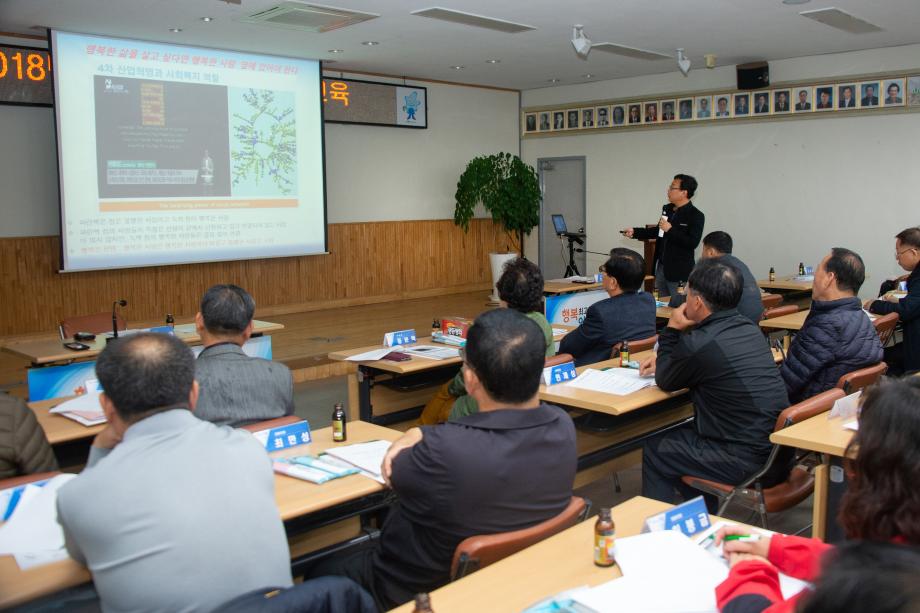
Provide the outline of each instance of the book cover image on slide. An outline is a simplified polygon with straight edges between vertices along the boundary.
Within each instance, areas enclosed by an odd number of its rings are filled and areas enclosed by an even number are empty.
[[[95,75],[94,80],[99,198],[125,198],[226,197],[231,195],[228,101],[228,90],[225,86],[184,83]]]
[[[234,196],[260,197],[289,197],[297,195],[297,163],[296,126],[294,110],[296,98],[294,92],[280,92],[268,90],[236,88],[231,87],[228,92],[228,103],[231,119],[230,146],[232,190]]]

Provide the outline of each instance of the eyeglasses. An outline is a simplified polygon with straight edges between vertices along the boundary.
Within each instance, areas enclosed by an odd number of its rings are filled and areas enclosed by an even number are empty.
[[[668,191],[671,191],[675,190],[679,191],[683,191],[683,189],[684,188],[680,187],[669,186]]]
[[[908,251],[916,250],[917,249],[913,247],[909,247],[900,251],[896,251],[896,258],[898,258],[903,254]]]

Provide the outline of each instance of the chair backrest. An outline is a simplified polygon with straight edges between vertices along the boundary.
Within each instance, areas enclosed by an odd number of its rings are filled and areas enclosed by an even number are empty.
[[[784,428],[819,414],[829,411],[837,400],[844,397],[846,395],[842,389],[834,388],[811,397],[793,405],[782,411],[778,417],[773,431],[778,431]]]
[[[778,307],[782,304],[783,298],[781,294],[766,293],[762,293],[761,296],[762,305],[765,310],[768,309]]]
[[[94,334],[99,334],[112,331],[112,317],[110,312],[103,312],[89,315],[69,317],[62,320],[59,325],[59,330],[62,339],[72,338],[74,333],[79,332],[88,332]],[[116,317],[119,332],[126,329],[126,322],[119,313]]]
[[[546,358],[544,363],[544,367],[549,367],[561,364],[575,360],[572,354],[566,353],[561,353],[552,357]]]
[[[883,347],[887,345],[893,334],[899,319],[899,315],[896,312],[877,317],[873,320],[873,324],[878,334]]]
[[[0,490],[2,490],[52,478],[60,474],[60,471],[52,471],[48,472],[36,473],[12,477],[0,480]]]
[[[632,354],[653,349],[658,340],[658,336],[657,334],[647,338],[634,340],[630,339],[629,344],[630,354]],[[619,358],[621,343],[618,342],[614,344],[611,350],[611,359]]]
[[[798,305],[786,305],[765,309],[762,319],[770,319],[795,313],[800,310]]]
[[[854,393],[877,382],[880,377],[884,375],[887,370],[887,364],[884,362],[880,362],[875,365],[854,371],[841,376],[837,383],[836,387],[842,389],[845,394],[849,394]]]
[[[286,416],[258,422],[242,426],[238,429],[243,429],[251,432],[255,432],[289,425],[303,420],[294,414],[289,416]]]
[[[457,547],[454,554],[451,569],[451,579],[455,580],[479,568],[487,566],[566,529],[579,521],[586,508],[586,500],[580,497],[573,496],[567,507],[557,516],[526,529],[503,533],[472,536],[462,541]]]

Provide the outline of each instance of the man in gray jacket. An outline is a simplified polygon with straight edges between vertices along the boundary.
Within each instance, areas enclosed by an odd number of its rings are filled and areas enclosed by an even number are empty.
[[[174,336],[144,333],[125,338],[108,345],[99,357],[95,371],[104,390],[100,400],[109,425],[95,438],[85,471],[58,490],[58,513],[69,555],[89,568],[104,611],[212,611],[230,599],[255,589],[292,586],[288,544],[274,497],[274,479],[268,454],[250,433],[216,426],[192,416],[198,397],[198,384],[194,381],[195,359],[187,346]]]
[[[239,426],[293,414],[293,381],[289,369],[280,363],[246,355],[242,347],[252,334],[255,303],[248,291],[235,285],[214,285],[204,294],[196,320],[196,327],[204,346],[196,362],[196,378],[202,390],[195,414],[198,418],[224,425]]]

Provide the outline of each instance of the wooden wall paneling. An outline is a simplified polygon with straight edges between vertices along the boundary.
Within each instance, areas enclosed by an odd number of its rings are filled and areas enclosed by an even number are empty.
[[[113,300],[124,298],[129,303],[124,312],[129,322],[161,322],[167,312],[181,318],[195,315],[202,292],[215,283],[235,283],[250,290],[257,302],[257,313],[297,312],[347,304],[359,304],[456,291],[468,291],[488,286],[490,279],[488,252],[506,248],[504,234],[488,219],[475,219],[466,234],[449,220],[433,220],[332,224],[328,226],[330,254],[326,255],[58,274],[60,237],[0,238],[0,336],[56,332],[57,322],[65,316],[110,310]]]

